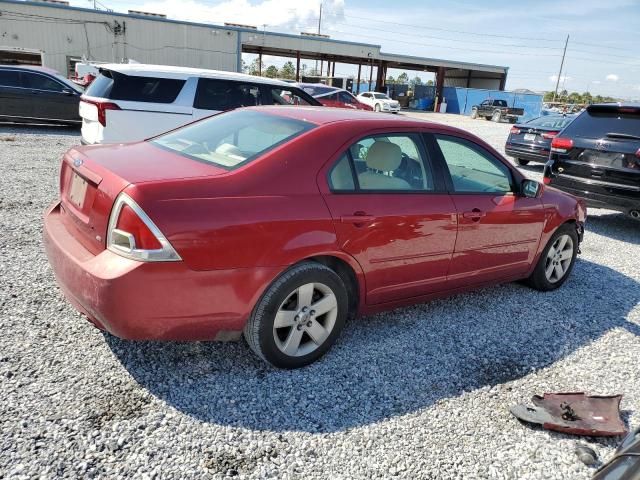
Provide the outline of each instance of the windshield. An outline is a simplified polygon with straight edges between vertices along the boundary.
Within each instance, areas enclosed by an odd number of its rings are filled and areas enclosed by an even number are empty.
[[[390,100],[390,98],[385,94],[379,93],[375,93],[373,94],[376,99],[385,99]]]
[[[543,128],[562,129],[572,121],[576,117],[572,116],[542,116],[526,122],[527,126],[531,126],[536,127]]]
[[[153,139],[151,143],[195,160],[207,162],[226,169],[233,169],[251,161],[271,149],[313,128],[313,124],[306,122],[258,112],[238,110],[214,116]]]

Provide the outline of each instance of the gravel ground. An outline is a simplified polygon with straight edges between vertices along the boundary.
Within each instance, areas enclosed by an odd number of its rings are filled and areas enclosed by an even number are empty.
[[[603,460],[610,456],[618,440],[580,439],[525,426],[509,415],[508,407],[547,391],[583,391],[595,394],[623,393],[623,416],[630,426],[640,424],[640,288],[640,225],[607,211],[591,211],[583,252],[569,281],[559,291],[541,294],[514,283],[352,321],[333,350],[318,363],[298,371],[275,371],[256,359],[244,344],[125,342],[97,331],[68,305],[57,288],[41,244],[41,219],[44,209],[57,194],[58,163],[62,152],[80,140],[76,130],[0,126],[0,326],[0,375],[2,390],[0,405],[0,478],[204,478],[353,479],[386,478],[437,479],[589,479],[594,470],[578,462],[573,451],[578,442],[592,446]],[[468,128],[500,148],[509,127],[454,115],[420,115]]]

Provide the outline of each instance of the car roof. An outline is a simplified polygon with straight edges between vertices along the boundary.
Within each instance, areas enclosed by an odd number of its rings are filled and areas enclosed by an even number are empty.
[[[25,65],[18,65],[0,64],[0,68],[7,68],[16,69],[29,70],[36,71],[53,75],[60,75],[58,71],[50,68],[41,66]]]
[[[407,127],[419,127],[432,126],[442,130],[454,132],[464,132],[463,130],[447,126],[443,124],[404,116],[399,116],[382,113],[376,113],[371,111],[344,109],[340,108],[295,106],[259,106],[257,107],[248,107],[248,109],[255,110],[269,114],[309,122],[319,126],[339,122],[350,122],[359,121],[377,123],[379,127],[396,126],[400,128]]]
[[[602,103],[592,104],[587,106],[587,110],[593,109],[604,108],[629,108],[640,109],[640,103],[636,102],[613,102],[611,103]]]
[[[279,80],[244,74],[232,72],[197,68],[147,64],[134,64],[105,64],[99,65],[100,69],[115,71],[127,75],[149,77],[156,77],[160,76],[164,78],[185,79],[192,77],[201,77],[250,82],[281,86],[291,87],[291,84]]]

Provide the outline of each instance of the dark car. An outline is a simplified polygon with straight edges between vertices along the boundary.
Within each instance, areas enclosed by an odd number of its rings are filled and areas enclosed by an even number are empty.
[[[626,213],[636,219],[640,219],[640,104],[601,104],[590,106],[552,140],[550,158],[545,167],[544,182],[565,191],[586,199],[588,205],[598,208],[606,208]]]
[[[527,165],[530,161],[537,162],[546,163],[549,158],[552,139],[576,117],[574,116],[552,115],[538,117],[525,123],[515,125],[511,129],[509,136],[506,142],[505,149],[506,154],[514,158],[517,164],[522,165]]]
[[[0,120],[21,123],[47,123],[70,124],[76,125],[82,123],[79,114],[79,103],[82,90],[54,70],[42,67],[0,65]]]
[[[475,119],[479,117],[483,117],[487,120],[491,120],[495,122],[499,122],[505,119],[512,123],[516,123],[519,116],[524,115],[524,109],[522,108],[509,107],[506,100],[492,99],[486,99],[479,105],[473,105],[470,118]]]

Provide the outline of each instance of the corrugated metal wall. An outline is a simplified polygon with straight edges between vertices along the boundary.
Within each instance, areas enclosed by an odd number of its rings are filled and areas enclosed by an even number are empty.
[[[45,7],[27,4],[6,3],[2,2],[0,8],[3,14],[0,18],[1,31],[6,34],[0,39],[0,48],[18,47],[43,51],[43,64],[64,74],[67,70],[67,57],[77,57],[86,56],[98,61],[118,62],[125,58],[133,59],[142,63],[197,67],[231,71],[236,71],[238,63],[238,31],[169,22],[147,20],[139,17],[113,15],[103,12]]]
[[[496,90],[473,89],[450,87],[443,88],[443,95],[446,100],[447,106],[447,113],[457,113],[466,115],[470,114],[473,106],[478,104],[487,99],[493,99],[506,100],[509,106],[519,108],[523,108],[525,113],[519,120],[524,121],[540,116],[542,107],[542,95],[528,94],[520,94],[512,92]]]

